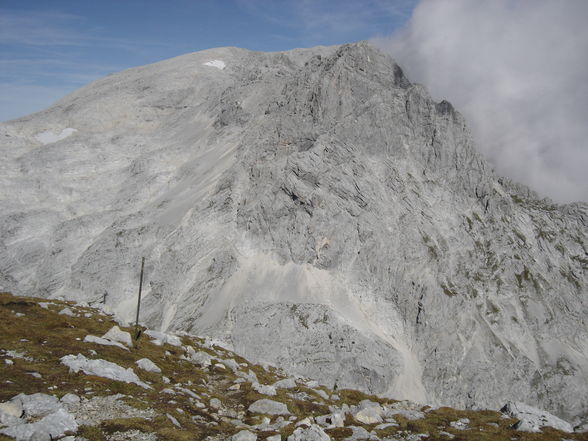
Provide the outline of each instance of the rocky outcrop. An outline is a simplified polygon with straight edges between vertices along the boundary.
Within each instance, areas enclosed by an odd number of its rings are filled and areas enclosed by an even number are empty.
[[[399,398],[465,407],[486,406],[497,408],[507,399],[522,400],[569,419],[588,414],[588,331],[586,323],[587,208],[585,204],[556,205],[495,174],[475,149],[463,117],[446,101],[435,103],[422,86],[411,83],[392,59],[363,43],[268,54],[229,48],[200,52],[112,75],[82,88],[42,113],[0,125],[0,182],[6,196],[0,204],[0,285],[17,293],[100,302],[130,320],[133,316],[140,256],[147,258],[142,317],[150,326],[206,334],[229,342],[238,352],[254,360],[277,364],[294,373],[309,375],[334,388],[352,387]],[[62,135],[41,142],[36,136],[49,130]]]

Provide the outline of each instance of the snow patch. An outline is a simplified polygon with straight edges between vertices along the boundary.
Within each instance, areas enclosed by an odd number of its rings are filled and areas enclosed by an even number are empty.
[[[35,139],[42,143],[44,145],[56,142],[64,139],[70,136],[77,131],[77,129],[69,128],[64,128],[60,133],[54,132],[50,130],[42,132],[36,135]]]
[[[203,63],[204,65],[213,67],[223,70],[226,66],[225,62],[221,60],[213,60]]]

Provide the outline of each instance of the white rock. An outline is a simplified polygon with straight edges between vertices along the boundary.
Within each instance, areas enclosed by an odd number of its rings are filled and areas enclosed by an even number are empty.
[[[254,413],[273,415],[291,415],[286,404],[267,399],[262,399],[256,401],[249,406],[248,411]]]
[[[144,333],[153,339],[158,340],[164,344],[169,344],[173,346],[180,347],[182,346],[181,340],[178,336],[152,330],[146,330]]]
[[[312,418],[313,417],[306,417],[296,422],[295,427],[302,426],[309,426],[313,423]]]
[[[281,441],[281,435],[273,435],[271,436],[266,438],[266,441]]]
[[[120,343],[116,341],[114,341],[104,338],[91,335],[86,335],[83,340],[83,342],[99,344],[99,345],[114,346],[121,348],[125,350],[129,350],[127,347]]]
[[[61,315],[65,315],[73,317],[77,317],[77,313],[76,315],[69,307],[66,307],[59,311],[60,316]]]
[[[353,417],[355,420],[364,424],[377,424],[383,422],[382,414],[384,410],[380,404],[376,402],[373,402],[368,400],[364,400],[351,412]]]
[[[327,428],[344,427],[345,416],[343,413],[335,412],[337,413],[332,413],[328,415],[319,416],[315,418],[317,424]]]
[[[102,336],[102,338],[121,343],[129,347],[133,347],[132,339],[131,335],[127,331],[122,331],[119,327],[115,325],[108,332]]]
[[[471,421],[467,418],[462,418],[458,420],[450,422],[450,426],[458,430],[463,430],[467,429],[468,425]]]
[[[247,430],[242,430],[236,434],[231,437],[231,441],[256,441],[257,439],[257,435]]]
[[[294,388],[297,386],[296,382],[294,378],[287,378],[274,382],[273,387],[277,389],[279,388],[283,388],[287,389]]]
[[[252,388],[259,393],[265,395],[271,396],[275,396],[277,393],[275,387],[268,385],[262,385],[256,382],[252,383]]]
[[[0,403],[0,425],[14,425],[18,423],[20,416],[24,413],[22,405],[19,401],[11,401],[9,402]]]
[[[203,351],[199,351],[192,354],[190,354],[190,356],[189,360],[193,363],[205,368],[211,365],[213,360],[213,357],[209,354]]]
[[[329,400],[329,396],[324,390],[320,389],[314,389],[315,392],[325,400]]]
[[[238,371],[239,369],[239,365],[235,360],[231,359],[220,359],[219,361],[234,372]]]
[[[217,410],[221,408],[222,408],[222,403],[219,399],[215,398],[212,398],[209,402],[210,407]]]
[[[513,418],[521,420],[512,427],[518,430],[535,432],[546,425],[565,432],[574,432],[571,424],[549,413],[523,403],[509,401],[501,408],[501,412]]]
[[[68,393],[61,397],[60,402],[65,404],[68,405],[75,405],[80,403],[80,397],[72,393]]]
[[[33,439],[33,435],[40,437],[46,436],[46,439],[56,438],[64,435],[65,431],[76,431],[78,426],[73,415],[69,414],[65,409],[59,408],[58,410],[45,416],[41,419],[32,423],[25,423],[19,424],[2,429],[0,429],[0,433],[14,438],[18,441],[28,441]]]
[[[326,434],[320,426],[314,424],[307,427],[300,427],[296,428],[292,434],[287,439],[287,441],[330,441],[330,437]]]
[[[138,367],[148,372],[159,373],[161,373],[161,369],[154,363],[150,360],[146,358],[144,358],[135,362]]]
[[[114,363],[100,359],[94,360],[88,359],[79,353],[77,356],[72,355],[68,355],[61,358],[61,363],[69,367],[71,372],[77,372],[82,371],[88,375],[95,375],[111,379],[128,383],[133,383],[145,388],[150,389],[152,388],[140,380],[131,368],[126,369]]]
[[[182,427],[176,418],[171,415],[168,413],[166,413],[167,418],[177,427],[180,428]]]
[[[10,400],[15,403],[20,403],[24,412],[27,417],[42,417],[58,410],[62,408],[62,406],[59,402],[58,398],[54,396],[41,393],[37,393],[29,395],[23,394],[18,394]]]

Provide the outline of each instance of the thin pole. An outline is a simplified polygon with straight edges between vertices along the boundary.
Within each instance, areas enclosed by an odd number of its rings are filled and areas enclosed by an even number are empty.
[[[140,276],[140,281],[138,299],[137,307],[136,322],[136,329],[138,329],[139,315],[140,310],[141,296],[143,280],[144,268],[145,259],[146,258],[142,257],[141,269]]]

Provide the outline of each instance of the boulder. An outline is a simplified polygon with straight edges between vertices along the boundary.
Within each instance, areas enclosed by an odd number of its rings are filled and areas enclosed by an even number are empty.
[[[378,403],[367,400],[364,400],[352,411],[352,415],[355,420],[361,423],[366,424],[378,424],[383,422],[382,414],[383,410],[382,406]]]
[[[283,403],[267,399],[263,399],[256,401],[249,406],[248,411],[254,413],[273,415],[290,415],[287,405]]]
[[[278,381],[273,384],[273,387],[277,389],[278,388],[283,388],[287,389],[294,388],[297,386],[295,379],[291,378],[287,378]]]
[[[535,432],[539,431],[541,427],[548,426],[566,432],[574,432],[571,424],[547,412],[520,402],[515,402],[509,401],[500,409],[502,413],[520,420],[511,427],[517,430]]]
[[[122,331],[119,327],[115,325],[108,332],[102,336],[102,338],[121,343],[129,347],[133,347],[132,339],[131,335],[127,331]]]
[[[137,361],[136,360],[136,364],[139,368],[144,370],[148,372],[159,373],[161,373],[161,369],[154,363],[150,360],[146,358],[144,358]]]
[[[277,393],[276,388],[272,386],[268,385],[263,385],[256,382],[255,382],[253,383],[252,384],[252,388],[259,393],[265,395],[271,396],[275,396]]]
[[[325,433],[321,427],[315,424],[305,427],[301,426],[295,429],[293,433],[287,439],[287,441],[330,441],[330,437]]]
[[[231,441],[256,441],[257,439],[257,435],[247,430],[242,430],[236,434],[231,437]]]

